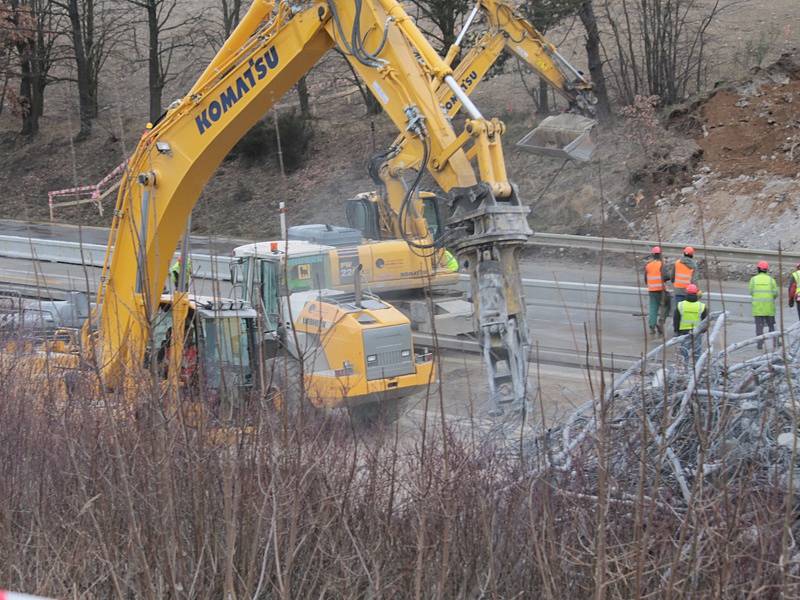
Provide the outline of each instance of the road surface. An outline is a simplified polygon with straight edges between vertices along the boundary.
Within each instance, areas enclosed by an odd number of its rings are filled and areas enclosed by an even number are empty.
[[[538,347],[583,357],[588,349],[597,350],[600,344],[605,356],[638,357],[656,345],[658,340],[645,335],[644,305],[637,315],[629,309],[605,305],[600,313],[586,303],[577,305],[566,296],[563,303],[538,301],[529,297],[528,325]],[[533,347],[528,389],[534,390],[539,419],[542,410],[547,420],[556,419],[591,396],[592,390],[598,389],[600,373],[596,370],[535,363],[537,347]],[[93,295],[99,276],[99,269],[56,263],[0,258],[0,281],[5,290],[18,288],[37,289],[46,296],[51,289],[87,290]],[[442,359],[442,380],[446,413],[463,417],[484,414],[487,408],[487,385],[479,355],[445,353]],[[567,282],[599,283],[601,270],[599,264],[588,262],[577,264],[565,261],[525,259],[521,265],[522,277]],[[33,224],[11,221],[0,221],[0,235],[12,235],[103,244],[108,231],[100,228],[81,228],[67,225]],[[609,265],[602,267],[602,280],[604,284],[640,286],[638,269]],[[192,237],[192,251],[229,255],[232,248],[247,241]],[[753,336],[753,327],[745,323],[733,323],[727,328],[726,339],[730,341]],[[715,281],[710,284],[714,291],[740,294],[746,292],[744,283],[735,281]],[[213,285],[220,285],[219,293],[226,294],[230,291],[228,284],[213,284],[208,280],[194,279],[194,293],[211,294]],[[433,390],[427,401],[439,410],[438,390]],[[787,315],[787,324],[795,318],[792,312]],[[417,409],[426,402],[416,398]]]

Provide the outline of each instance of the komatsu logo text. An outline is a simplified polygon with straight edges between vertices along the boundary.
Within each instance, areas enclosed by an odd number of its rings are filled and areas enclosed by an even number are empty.
[[[237,78],[234,85],[230,85],[220,94],[218,99],[213,100],[201,114],[195,118],[198,131],[202,135],[245,95],[255,88],[258,82],[266,77],[270,69],[274,69],[279,63],[277,49],[273,46],[262,55],[255,59],[250,59],[248,68]]]

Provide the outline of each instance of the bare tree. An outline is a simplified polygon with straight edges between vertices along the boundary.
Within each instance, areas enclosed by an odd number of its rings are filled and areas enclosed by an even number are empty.
[[[470,9],[472,4],[471,0],[411,0],[412,4],[420,11],[422,19],[418,24],[425,32],[440,43],[440,50],[446,52],[455,40],[457,35],[457,26],[461,19]],[[435,29],[426,26],[426,21],[434,25]]]
[[[195,16],[177,17],[176,10],[179,5],[178,0],[125,0],[130,4],[142,10],[147,31],[147,50],[145,62],[148,68],[149,104],[149,117],[151,122],[157,121],[163,113],[162,100],[164,87],[175,76],[171,70],[173,61],[179,53],[196,46],[194,39],[194,26],[199,21]],[[134,38],[134,45],[138,50],[138,45]]]
[[[616,85],[623,100],[630,105],[637,95],[657,95],[667,104],[679,101],[703,84],[707,65],[706,36],[709,26],[730,3],[724,0],[713,0],[707,3],[699,3],[694,0],[624,0],[617,2],[604,1],[605,16],[610,26],[614,41],[613,52],[607,57]]]
[[[564,19],[577,13],[579,7],[583,0],[527,0],[520,5],[521,12],[540,32],[545,33]],[[540,114],[549,114],[549,104],[548,99],[550,92],[549,85],[546,80],[539,78],[539,85],[537,90],[530,90],[536,104],[537,110]]]
[[[612,117],[601,53],[601,40],[595,12],[593,0],[584,0],[579,7],[578,15],[586,31],[586,37],[585,46],[589,71],[598,102],[597,111],[598,118],[602,121],[607,121]]]
[[[39,120],[43,113],[45,89],[52,80],[50,72],[57,58],[56,43],[58,36],[60,15],[54,9],[52,0],[8,0],[4,5],[4,14],[5,26],[11,32],[7,34],[8,46],[13,50],[18,62],[19,71],[6,72],[6,87],[9,78],[14,77],[19,79],[19,91],[17,100],[22,121],[22,135],[35,135],[39,129]]]
[[[241,15],[242,0],[220,0],[220,5],[222,20],[222,26],[224,38],[227,39],[239,23]]]
[[[296,86],[301,115],[302,118],[307,119],[311,118],[310,101],[310,95],[307,83],[307,73],[299,79]]]
[[[13,13],[9,5],[4,2],[0,2],[0,78],[2,78],[2,86],[0,86],[0,116],[5,106],[8,95],[12,71],[12,59],[15,42],[15,29],[12,28],[13,22]]]
[[[203,29],[207,43],[214,49],[220,48],[225,41],[231,34],[239,24],[242,14],[242,0],[219,0],[212,8],[209,12],[210,16],[206,18],[207,23]]]
[[[90,133],[92,120],[96,118],[98,113],[98,93],[99,75],[118,32],[111,6],[102,0],[54,0],[55,5],[61,8],[67,15],[69,22],[68,36],[70,40],[75,61],[79,103],[80,129],[76,139],[85,139]]]

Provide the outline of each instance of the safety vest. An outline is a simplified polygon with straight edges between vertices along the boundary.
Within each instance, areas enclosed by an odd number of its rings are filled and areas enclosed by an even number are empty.
[[[796,270],[791,273],[791,275],[796,285],[796,300],[800,300],[800,270]]]
[[[648,291],[653,292],[664,291],[664,284],[662,276],[662,260],[652,260],[647,263],[645,268],[646,280]]]
[[[774,299],[778,294],[777,282],[767,273],[759,273],[750,279],[749,288],[752,301],[752,316],[775,316],[776,312]]]
[[[450,251],[445,249],[444,252],[445,266],[449,271],[453,272],[457,272],[459,269],[459,265],[458,261],[455,257]]]
[[[181,266],[180,261],[176,260],[170,268],[170,274],[173,280],[176,286],[180,275]],[[192,266],[191,259],[188,257],[186,267],[186,282],[187,284],[191,282],[191,272]]]
[[[694,270],[683,263],[679,258],[675,263],[674,270],[674,279],[673,284],[675,288],[685,289],[692,281],[692,277]]]
[[[685,300],[678,303],[677,307],[680,315],[679,331],[684,332],[693,330],[700,323],[702,315],[705,309],[705,304],[698,301],[693,301]]]

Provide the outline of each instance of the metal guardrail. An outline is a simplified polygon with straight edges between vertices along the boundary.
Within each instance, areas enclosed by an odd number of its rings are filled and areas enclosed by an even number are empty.
[[[523,279],[528,305],[545,304],[563,306],[568,309],[594,307],[599,303],[604,310],[621,311],[639,315],[647,312],[649,300],[647,289],[627,286],[544,280],[538,279]],[[709,310],[727,310],[729,314],[728,320],[738,322],[751,322],[751,299],[748,295],[711,293],[704,294],[702,300],[709,306]]]
[[[100,267],[103,263],[106,249],[105,245],[22,237],[18,236],[0,235],[0,257],[33,259],[70,264],[83,264]],[[659,244],[666,254],[680,255],[685,245],[676,243],[547,233],[535,233],[526,245],[531,248],[540,247],[570,248],[642,255],[647,255],[653,245]],[[800,252],[778,252],[773,250],[697,245],[695,249],[698,256],[708,261],[741,265],[751,265],[762,259],[771,261],[777,265],[779,261],[788,267],[800,263]],[[192,253],[192,259],[196,277],[229,280],[229,257]]]
[[[649,254],[650,248],[655,245],[660,245],[665,254],[680,255],[687,244],[646,240],[636,240],[575,235],[544,233],[536,232],[527,243],[527,247],[555,247],[574,248],[621,253]],[[708,261],[714,261],[722,263],[754,265],[757,261],[762,259],[774,262],[777,266],[779,260],[784,265],[793,267],[800,262],[800,252],[780,252],[773,250],[741,248],[722,246],[693,245],[697,255]]]
[[[574,309],[593,308],[599,301],[606,311],[640,313],[647,310],[647,289],[627,286],[544,280],[540,279],[523,279],[528,303],[534,305],[554,304]],[[0,257],[53,262],[74,265],[83,265],[100,268],[103,264],[106,248],[102,245],[0,235]],[[193,277],[200,279],[230,281],[230,257],[192,253]],[[738,321],[750,321],[750,298],[746,295],[709,293],[704,298],[714,309],[723,308],[729,311],[732,319]],[[611,240],[620,248],[624,244],[636,243],[641,249],[650,242],[632,242],[628,240]],[[608,244],[608,239],[567,236],[570,243],[574,238],[589,240],[588,245],[599,240]],[[751,260],[755,251],[736,250],[742,253],[749,252]],[[554,237],[547,234],[552,242],[565,236]],[[468,276],[462,276],[462,284],[468,280]]]
[[[102,268],[107,250],[105,245],[53,240],[0,235],[0,257],[28,260],[34,260],[75,265],[81,265]],[[205,254],[191,253],[193,277],[204,279],[215,279],[225,281],[230,281],[230,257],[216,256]],[[174,256],[177,260],[178,253]]]
[[[537,346],[534,352],[535,356],[530,357],[530,361],[544,364],[582,369],[587,368],[591,370],[602,368],[608,371],[622,372],[636,362],[642,357],[613,353],[599,353],[593,350],[588,352],[580,349]],[[429,334],[414,332],[413,337],[416,345],[434,347],[440,350],[474,354],[480,354],[482,350],[478,342],[474,340],[440,335],[435,338]]]
[[[638,316],[647,313],[649,300],[647,289],[631,286],[523,278],[522,282],[526,295],[527,306],[558,306],[568,310],[594,310],[599,304],[603,312],[615,312]],[[729,314],[728,320],[734,322],[751,322],[751,300],[748,295],[711,292],[703,294],[702,301],[709,305],[709,310],[727,310]],[[461,290],[466,292],[469,279],[467,275],[461,275]]]

